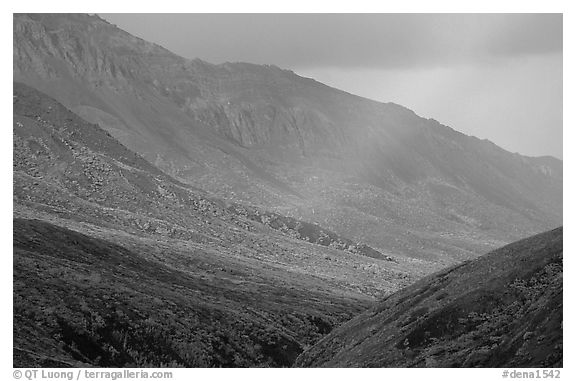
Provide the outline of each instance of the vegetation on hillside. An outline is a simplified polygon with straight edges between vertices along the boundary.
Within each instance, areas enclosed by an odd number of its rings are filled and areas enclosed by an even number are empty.
[[[430,276],[390,296],[351,321],[338,328],[317,344],[302,354],[297,360],[297,366],[361,367],[561,367],[563,363],[563,254],[562,227],[509,245],[476,259]]]
[[[15,219],[14,228],[14,367],[54,366],[147,367],[175,366],[184,367],[231,367],[290,366],[302,350],[365,307],[367,302],[335,297],[328,294],[276,284],[270,280],[266,283],[257,283],[245,276],[242,283],[223,277],[205,277],[203,271],[180,271],[150,260],[120,246],[40,221]]]

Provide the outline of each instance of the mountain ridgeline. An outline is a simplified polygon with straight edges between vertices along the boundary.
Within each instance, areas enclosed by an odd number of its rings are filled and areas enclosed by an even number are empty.
[[[329,229],[387,252],[447,264],[470,258],[506,243],[560,225],[562,218],[562,162],[551,157],[533,158],[507,152],[490,142],[464,135],[433,120],[424,119],[397,104],[376,102],[340,91],[274,66],[231,63],[216,65],[180,57],[159,46],[130,35],[96,16],[78,15],[18,15],[14,15],[14,78],[48,94],[88,121],[97,123],[125,145],[174,178],[228,200],[273,209],[281,214],[321,224]]]

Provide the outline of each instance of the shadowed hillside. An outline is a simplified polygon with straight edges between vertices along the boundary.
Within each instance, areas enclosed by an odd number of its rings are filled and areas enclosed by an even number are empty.
[[[563,246],[562,227],[509,245],[476,259],[434,274],[390,296],[359,316],[334,331],[298,358],[296,365],[303,367],[562,367],[563,279]]]
[[[289,366],[304,347],[365,306],[365,302],[296,289],[271,282],[263,283],[257,275],[241,274],[248,270],[239,266],[233,269],[236,277],[214,276],[192,265],[182,266],[182,271],[145,259],[141,255],[114,244],[40,221],[16,219],[14,225],[14,367],[63,366],[137,367],[183,366],[187,367],[258,366]]]

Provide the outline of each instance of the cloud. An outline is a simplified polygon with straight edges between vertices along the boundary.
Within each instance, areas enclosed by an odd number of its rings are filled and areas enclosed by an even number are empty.
[[[480,64],[504,58],[562,52],[562,14],[130,14],[116,15],[102,14],[104,18],[144,38],[158,43],[187,58],[199,58],[215,63],[242,61],[271,64],[292,69],[329,66],[335,67],[394,68],[424,67],[466,64]]]

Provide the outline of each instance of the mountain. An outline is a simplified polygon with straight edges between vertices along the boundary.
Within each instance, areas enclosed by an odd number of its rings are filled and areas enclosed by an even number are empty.
[[[48,95],[21,83],[13,83],[13,157],[14,365],[19,367],[44,366],[253,366],[290,366],[298,355],[334,328],[368,307],[375,298],[399,289],[432,269],[426,263],[389,257],[366,245],[342,236],[320,226],[247,205],[222,201],[167,175],[130,150],[97,125],[85,121]]]
[[[295,365],[309,367],[562,367],[563,281],[563,246],[562,227],[514,243],[480,257],[429,276],[381,301],[375,306],[332,332],[317,344],[299,356]]]
[[[13,78],[43,91],[86,120],[99,125],[126,146],[181,184],[191,185],[230,202],[259,207],[289,217],[320,224],[330,231],[367,245],[388,256],[426,260],[435,268],[472,258],[504,244],[562,224],[562,161],[549,157],[533,158],[507,152],[491,142],[464,135],[435,121],[418,117],[414,112],[393,103],[381,103],[355,96],[274,66],[239,63],[214,64],[182,58],[157,45],[138,39],[96,16],[42,14],[28,15],[14,14]]]

